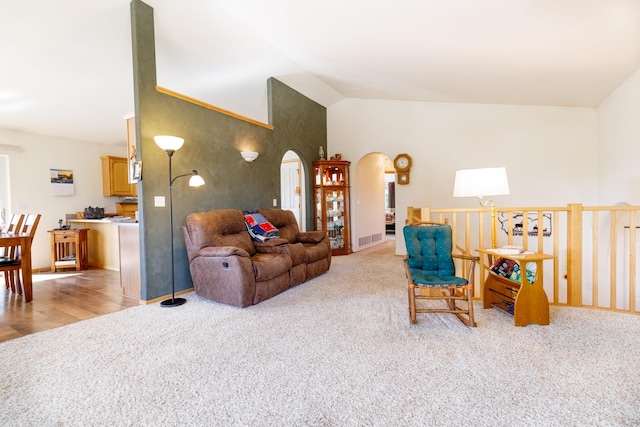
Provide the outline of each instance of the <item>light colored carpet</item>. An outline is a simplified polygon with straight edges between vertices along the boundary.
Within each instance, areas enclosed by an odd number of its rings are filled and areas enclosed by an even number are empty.
[[[7,426],[444,426],[640,426],[640,316],[574,308],[551,308],[551,326],[514,327],[512,318],[496,310],[483,310],[477,302],[477,328],[467,328],[453,315],[419,315],[417,326],[408,324],[406,284],[400,258],[394,255],[392,243],[344,257],[334,257],[330,272],[256,306],[244,309],[229,307],[188,294],[185,306],[167,309],[157,305],[141,306],[0,344],[0,425]]]

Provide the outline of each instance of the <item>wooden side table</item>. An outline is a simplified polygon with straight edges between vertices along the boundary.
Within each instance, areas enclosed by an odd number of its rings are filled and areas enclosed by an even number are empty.
[[[518,283],[489,271],[483,287],[483,308],[489,308],[493,307],[501,309],[514,315],[514,326],[525,326],[529,324],[549,325],[549,306],[548,299],[543,287],[543,261],[556,258],[552,255],[540,253],[508,254],[502,253],[497,249],[476,249],[481,253],[486,255],[489,267],[499,258],[503,258],[515,261],[519,264],[521,275],[520,282]],[[531,262],[536,264],[536,275],[532,284],[527,279],[526,264]]]
[[[49,231],[51,238],[51,271],[55,273],[58,269],[71,268],[78,270],[88,269],[88,229],[72,229],[62,230],[56,229]]]

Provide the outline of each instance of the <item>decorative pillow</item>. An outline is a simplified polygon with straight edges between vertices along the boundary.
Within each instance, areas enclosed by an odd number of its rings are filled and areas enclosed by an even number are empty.
[[[275,227],[260,213],[249,211],[243,211],[246,226],[249,233],[254,240],[262,242],[270,239],[279,237],[279,230]]]

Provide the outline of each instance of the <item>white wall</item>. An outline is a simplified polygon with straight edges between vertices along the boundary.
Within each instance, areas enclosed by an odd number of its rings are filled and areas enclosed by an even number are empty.
[[[622,203],[634,205],[640,204],[640,68],[635,73],[614,91],[598,108],[599,122],[598,179],[598,205],[614,205]]]
[[[452,195],[455,171],[459,169],[496,166],[506,166],[512,194],[495,198],[496,204],[506,206],[563,206],[569,203],[595,204],[597,200],[598,134],[596,109],[582,108],[411,102],[382,100],[346,99],[328,108],[328,149],[330,154],[338,152],[353,165],[369,153],[381,152],[393,159],[398,153],[405,152],[412,155],[411,184],[396,187],[396,221],[398,228],[405,222],[407,206],[456,207],[478,207],[477,201],[472,199],[454,199]],[[364,191],[368,181],[352,176],[352,204]],[[372,213],[352,210],[352,223],[358,224],[364,216]],[[404,244],[401,233],[397,233],[396,253],[405,253]]]
[[[378,153],[367,155],[350,165],[352,187],[357,187],[359,190],[356,197],[351,193],[351,225],[352,247],[354,251],[360,250],[359,237],[369,237],[376,234],[381,234],[382,240],[362,245],[367,246],[378,244],[386,239],[384,216],[385,208],[385,186],[384,177],[386,156]],[[374,216],[370,212],[375,212]]]
[[[47,231],[57,227],[59,219],[64,219],[66,214],[72,214],[89,206],[104,207],[106,212],[115,212],[116,197],[102,197],[102,177],[100,156],[109,155],[126,157],[126,146],[125,142],[120,146],[96,144],[0,129],[0,154],[5,154],[9,156],[11,204],[12,213],[38,213],[42,215],[34,240],[32,251],[34,269],[46,269],[50,267],[50,237]],[[50,187],[50,169],[68,169],[74,172],[74,196],[53,196]],[[123,121],[123,141],[126,141],[126,128]]]

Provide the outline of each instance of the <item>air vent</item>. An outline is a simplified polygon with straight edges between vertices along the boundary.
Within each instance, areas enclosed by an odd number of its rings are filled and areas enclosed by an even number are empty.
[[[378,233],[370,235],[361,237],[360,237],[358,241],[359,243],[359,247],[363,247],[382,240],[382,233]]]

